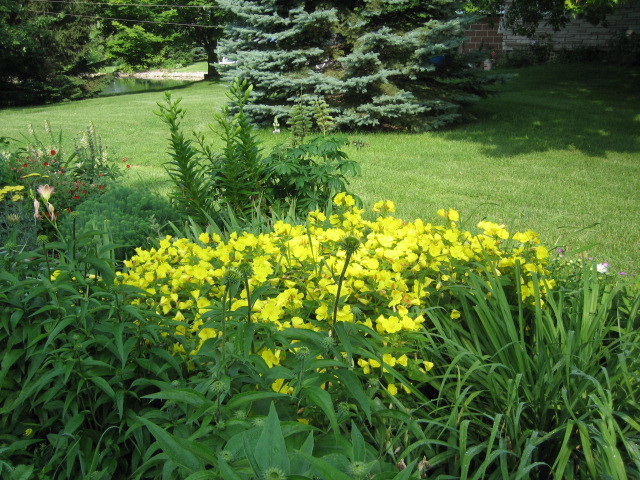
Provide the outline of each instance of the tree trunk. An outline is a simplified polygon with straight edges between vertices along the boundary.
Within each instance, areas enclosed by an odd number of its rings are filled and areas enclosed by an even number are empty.
[[[217,46],[217,42],[213,42],[215,43],[205,45],[205,47],[207,54],[208,71],[205,75],[204,80],[218,80],[221,78],[220,74],[217,69],[218,61],[218,56],[216,50]]]

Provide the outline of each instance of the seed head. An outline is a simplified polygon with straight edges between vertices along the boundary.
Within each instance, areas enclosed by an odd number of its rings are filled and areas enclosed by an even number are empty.
[[[354,236],[347,236],[341,240],[339,245],[341,249],[345,250],[348,254],[352,254],[357,251],[360,245],[360,242],[358,238]]]
[[[263,479],[266,480],[286,480],[286,476],[284,472],[280,468],[276,467],[269,467],[264,471],[263,475]]]

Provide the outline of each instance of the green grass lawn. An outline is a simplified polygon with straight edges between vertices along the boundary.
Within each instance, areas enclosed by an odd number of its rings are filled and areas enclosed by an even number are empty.
[[[499,94],[483,101],[473,109],[477,122],[446,131],[420,134],[353,134],[349,138],[365,143],[364,148],[349,147],[349,154],[361,163],[363,175],[352,182],[355,192],[360,195],[368,206],[380,199],[394,199],[400,217],[434,219],[437,208],[452,207],[461,211],[463,223],[474,223],[485,217],[513,228],[534,228],[549,246],[563,245],[573,249],[588,247],[586,254],[610,263],[612,270],[640,273],[640,92],[634,87],[640,83],[640,71],[595,65],[548,65],[517,70],[515,77],[498,87]],[[152,112],[164,94],[153,92],[87,100],[48,106],[0,110],[0,134],[18,138],[29,122],[37,126],[49,119],[54,128],[61,128],[68,140],[92,120],[103,140],[117,156],[127,157],[133,168],[128,173],[128,181],[161,191],[166,191],[166,177],[162,165],[167,159],[167,129]],[[225,85],[198,82],[172,90],[174,97],[181,97],[188,112],[184,122],[186,130],[204,131],[224,99]],[[266,149],[283,138],[262,130]]]

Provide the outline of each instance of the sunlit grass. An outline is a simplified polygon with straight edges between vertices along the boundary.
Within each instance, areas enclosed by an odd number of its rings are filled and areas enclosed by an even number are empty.
[[[575,248],[589,247],[585,254],[610,263],[613,269],[640,273],[640,161],[640,95],[634,85],[640,84],[640,71],[593,65],[549,65],[518,70],[516,77],[499,87],[500,94],[483,101],[473,109],[478,121],[448,131],[422,134],[353,134],[349,137],[365,144],[363,148],[349,147],[349,154],[362,164],[362,175],[351,184],[368,206],[380,199],[394,199],[401,217],[431,219],[438,208],[453,207],[463,212],[463,222],[473,223],[486,216],[513,228],[532,228],[540,233],[546,244]],[[116,155],[127,158],[132,165],[127,181],[166,192],[166,177],[162,164],[167,161],[167,129],[153,113],[164,96],[160,91],[37,107],[0,110],[0,134],[17,138],[29,122],[39,126],[48,119],[55,128],[62,128],[68,141],[90,121]],[[173,97],[182,97],[187,113],[184,122],[185,130],[205,131],[225,98],[225,85],[199,82],[172,90]],[[265,130],[260,132],[266,148],[284,138]]]

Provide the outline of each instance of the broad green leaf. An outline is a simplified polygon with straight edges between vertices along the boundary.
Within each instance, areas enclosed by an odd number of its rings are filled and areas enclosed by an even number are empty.
[[[202,471],[194,473],[185,478],[185,480],[214,480],[218,478],[217,472],[216,472],[212,470],[204,470],[206,471]]]
[[[309,455],[313,455],[314,443],[314,437],[313,432],[309,432],[309,434],[300,448],[293,456],[291,463],[291,472],[296,473],[303,474],[307,472],[310,466],[308,462],[299,454],[302,453]]]
[[[115,392],[105,379],[101,377],[94,376],[90,376],[88,379],[92,382],[112,399],[115,400],[116,398]]]
[[[352,478],[337,469],[332,465],[323,459],[312,457],[314,456],[299,451],[298,453],[310,463],[311,465],[321,477],[324,480],[352,480]]]
[[[272,467],[280,468],[285,474],[289,474],[290,470],[290,463],[284,438],[277,413],[274,404],[272,402],[263,428],[253,453],[256,462],[262,472]]]
[[[306,386],[302,391],[302,395],[306,396],[309,400],[311,402],[321,408],[325,414],[326,414],[334,433],[337,437],[339,434],[339,427],[331,396],[328,392],[320,388],[321,387],[310,385],[312,386]]]
[[[238,409],[240,406],[257,401],[262,400],[269,399],[286,398],[290,398],[288,395],[274,392],[245,392],[233,396],[226,404],[227,409],[232,410]]]
[[[218,456],[218,460],[219,472],[222,476],[223,480],[247,480],[235,472],[224,459]],[[192,479],[195,480],[197,479]]]
[[[192,472],[202,470],[203,465],[191,451],[183,446],[189,442],[183,438],[178,438],[168,432],[159,426],[143,417],[136,416],[136,419],[145,425],[153,435],[163,451],[171,461],[176,464],[184,467]]]
[[[351,462],[366,462],[366,447],[364,439],[361,433],[353,421],[352,420],[351,427],[351,433],[352,455]]]
[[[81,413],[74,416],[68,420],[65,424],[63,431],[64,434],[68,434],[70,435],[74,433],[83,422],[85,417],[85,415]]]
[[[361,384],[359,377],[352,371],[344,369],[338,369],[333,372],[336,377],[340,379],[341,385],[349,391],[362,410],[369,422],[371,422],[371,406],[372,400],[365,392]]]
[[[163,390],[159,392],[146,395],[141,398],[171,400],[180,403],[184,403],[198,407],[203,406],[203,404],[211,405],[214,403],[209,400],[202,394],[192,389],[180,388],[168,390]]]
[[[416,464],[418,460],[416,460],[418,459],[414,460],[402,470],[394,477],[393,476],[393,480],[408,480],[411,476],[414,470]]]
[[[30,480],[35,466],[29,465],[18,465],[11,471],[10,476],[10,480]]]

